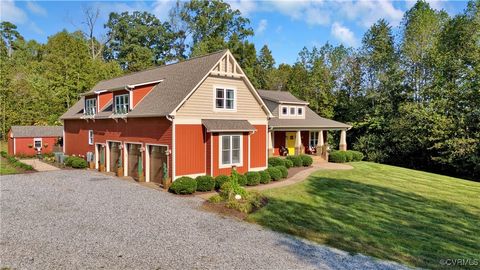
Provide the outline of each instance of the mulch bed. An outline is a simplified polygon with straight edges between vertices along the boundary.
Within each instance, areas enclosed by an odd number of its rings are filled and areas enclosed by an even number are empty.
[[[313,166],[308,166],[310,167],[292,167],[289,169],[288,170],[288,177],[284,180],[287,180],[295,175],[300,172],[311,168]]]

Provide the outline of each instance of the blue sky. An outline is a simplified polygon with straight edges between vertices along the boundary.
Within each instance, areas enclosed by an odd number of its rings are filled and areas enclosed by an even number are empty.
[[[296,1],[290,0],[272,1],[232,0],[228,2],[235,8],[239,9],[243,15],[250,19],[252,27],[255,31],[255,36],[251,38],[258,50],[266,43],[272,51],[277,63],[292,63],[296,61],[298,53],[303,47],[321,46],[327,42],[355,47],[359,46],[363,35],[370,25],[382,17],[390,22],[393,27],[397,29],[403,15],[415,2],[411,1],[367,0],[308,0]],[[48,37],[64,29],[71,31],[84,27],[82,9],[90,6],[99,8],[101,12],[97,29],[97,34],[104,34],[103,24],[107,21],[109,12],[118,12],[139,10],[153,13],[164,21],[167,17],[168,11],[175,2],[162,0],[152,1],[24,1],[0,0],[0,19],[15,23],[23,36],[28,39],[34,39],[40,42],[46,42]],[[430,5],[437,9],[445,9],[451,16],[461,12],[466,8],[467,1],[445,1],[429,0]]]

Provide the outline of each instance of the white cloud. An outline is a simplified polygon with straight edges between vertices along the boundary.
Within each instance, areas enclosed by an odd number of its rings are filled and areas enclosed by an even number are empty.
[[[233,10],[237,9],[241,12],[243,16],[247,16],[248,15],[253,11],[257,10],[258,7],[257,6],[256,2],[252,0],[229,0],[225,1],[228,2]]]
[[[34,14],[43,16],[47,16],[47,11],[42,7],[36,3],[32,1],[28,1],[26,6],[29,11]]]
[[[168,17],[170,9],[174,6],[176,2],[171,0],[156,0],[153,5],[153,14],[162,21],[164,21],[168,20]]]
[[[265,7],[261,10],[266,10],[277,11],[295,20],[301,20],[305,21],[308,25],[327,25],[330,21],[330,12],[327,5],[324,5],[323,1],[306,0],[294,1],[284,1],[268,2],[269,5],[271,5],[269,9]]]
[[[358,43],[358,41],[355,36],[353,32],[348,28],[337,22],[336,22],[332,24],[331,31],[332,36],[334,37],[345,45],[355,47]]]
[[[255,32],[257,34],[261,34],[266,30],[268,23],[266,19],[262,19],[259,23],[259,24]]]
[[[26,22],[28,18],[25,12],[21,9],[16,6],[13,0],[3,0],[1,1],[0,2],[0,16],[2,21],[8,21],[15,24],[22,24]]]
[[[374,23],[380,19],[385,19],[395,26],[399,24],[403,16],[404,11],[398,8],[393,5],[393,1],[389,0],[383,1],[365,1],[345,2],[342,6],[341,11],[348,19],[352,21],[356,21],[362,26],[366,28],[370,27]]]
[[[28,26],[29,26],[29,29],[36,33],[40,35],[43,35],[44,33],[44,31],[39,27],[32,21],[31,21]]]

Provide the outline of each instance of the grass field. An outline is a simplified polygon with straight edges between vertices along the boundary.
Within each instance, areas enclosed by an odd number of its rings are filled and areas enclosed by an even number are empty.
[[[480,264],[480,183],[397,167],[365,162],[352,163],[355,169],[346,171],[319,171],[311,175],[308,180],[295,185],[263,192],[270,198],[267,206],[250,215],[247,219],[277,231],[288,233],[354,253],[360,253],[413,266],[436,269],[455,268],[450,266],[442,265],[441,260],[454,259],[468,259],[468,264],[457,268],[477,268]]]

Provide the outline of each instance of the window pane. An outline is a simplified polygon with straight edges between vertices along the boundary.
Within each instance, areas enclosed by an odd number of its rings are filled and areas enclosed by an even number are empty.
[[[232,149],[240,149],[240,136],[232,136],[232,141],[233,139],[232,145],[233,145]]]
[[[224,100],[222,99],[216,99],[216,108],[224,108]]]
[[[234,107],[234,101],[232,100],[226,100],[226,108],[229,109],[233,109]]]
[[[283,107],[282,110],[282,114],[284,115],[288,114],[286,113],[288,112],[286,107]]]
[[[227,90],[227,99],[234,99],[234,90],[228,89]]]
[[[298,115],[302,115],[303,113],[303,108],[299,107],[301,108],[298,108]]]
[[[230,148],[230,136],[222,136],[222,150],[229,150]]]
[[[226,150],[222,151],[222,164],[230,164],[230,151],[228,150],[224,151]]]
[[[34,143],[34,147],[37,148],[41,147],[41,141],[39,140],[35,140]]]
[[[216,97],[219,98],[223,98],[224,96],[224,90],[222,89],[217,89],[216,92]]]
[[[295,115],[295,108],[293,107],[291,108],[290,109],[290,115]]]
[[[240,149],[236,149],[238,150],[233,150],[232,153],[232,163],[240,163]]]

